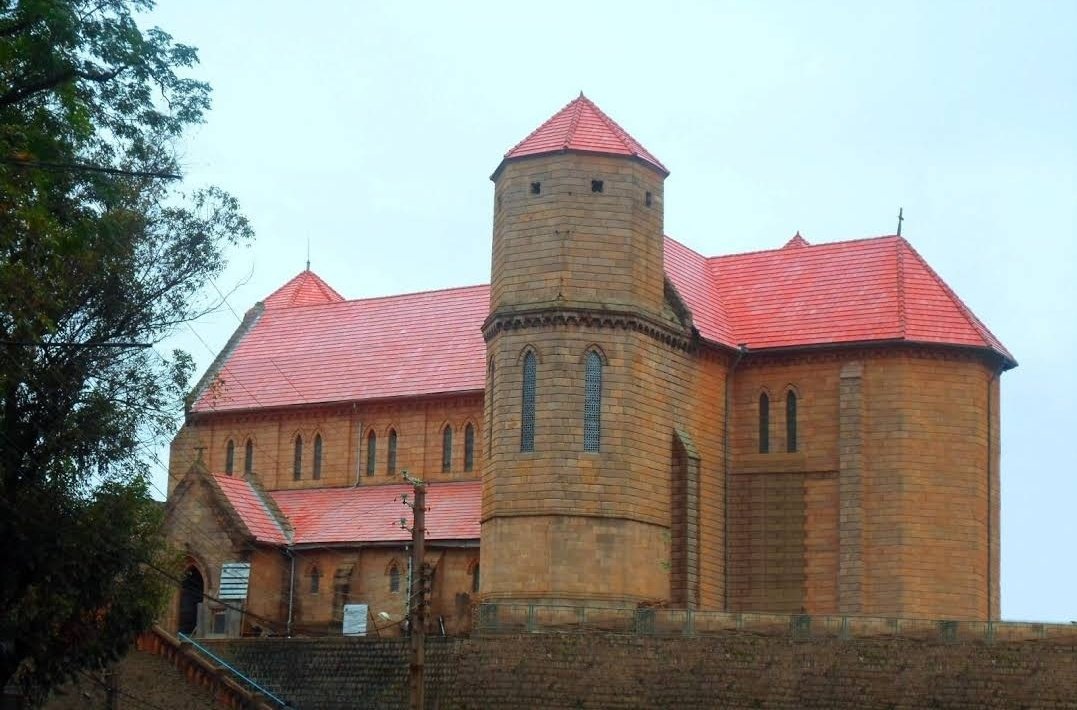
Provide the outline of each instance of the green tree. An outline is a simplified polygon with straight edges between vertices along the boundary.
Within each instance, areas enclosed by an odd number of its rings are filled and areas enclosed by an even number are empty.
[[[155,344],[211,306],[204,289],[224,268],[224,250],[252,236],[235,200],[215,187],[181,194],[175,148],[186,127],[199,123],[209,106],[209,86],[183,75],[197,60],[196,52],[158,29],[141,30],[135,16],[153,8],[150,0],[0,0],[0,687],[13,680],[35,699],[67,676],[114,659],[152,620],[173,583],[159,572],[169,564],[160,528],[161,512],[147,492],[151,446],[170,434],[191,374],[191,358],[177,351],[166,357],[138,344]]]

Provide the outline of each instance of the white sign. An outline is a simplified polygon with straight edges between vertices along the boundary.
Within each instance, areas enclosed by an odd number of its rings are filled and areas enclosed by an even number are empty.
[[[367,604],[345,604],[343,610],[343,635],[365,636],[367,631],[367,621],[369,612]]]

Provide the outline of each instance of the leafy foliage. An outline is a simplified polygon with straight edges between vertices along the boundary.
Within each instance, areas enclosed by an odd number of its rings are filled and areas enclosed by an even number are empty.
[[[149,446],[170,434],[192,371],[191,358],[177,351],[168,358],[137,344],[155,344],[209,308],[203,288],[224,269],[224,249],[251,239],[251,230],[233,198],[215,187],[184,194],[177,191],[178,162],[172,149],[186,127],[200,122],[209,106],[209,87],[182,74],[197,62],[196,52],[158,29],[140,30],[135,15],[153,8],[150,0],[0,0],[0,540],[0,686],[14,679],[34,697],[78,669],[97,666],[117,655],[156,615],[171,583],[156,571],[169,566],[160,528],[160,511],[147,492]]]

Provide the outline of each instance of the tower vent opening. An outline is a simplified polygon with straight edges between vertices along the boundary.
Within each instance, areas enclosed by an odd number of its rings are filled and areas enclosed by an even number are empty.
[[[602,193],[603,191],[604,185],[602,180],[591,180],[591,191],[594,193]]]
[[[541,182],[530,182],[530,193],[533,195],[537,195],[541,193]]]

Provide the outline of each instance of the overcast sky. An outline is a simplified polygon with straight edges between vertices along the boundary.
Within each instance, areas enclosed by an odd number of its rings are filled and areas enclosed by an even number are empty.
[[[779,247],[798,230],[813,243],[894,233],[899,206],[906,215],[903,234],[1014,354],[1021,367],[1002,376],[1002,613],[1006,619],[1077,620],[1077,370],[1074,366],[1077,235],[1077,2],[608,2],[309,2],[162,0],[147,20],[201,51],[197,76],[214,85],[214,110],[182,147],[188,187],[217,184],[239,197],[259,236],[251,249],[236,252],[222,290],[251,278],[228,298],[238,315],[303,269],[309,239],[312,268],[348,299],[488,282],[493,172],[503,153],[582,91],[667,165],[666,232],[707,256]],[[176,339],[205,368],[238,323],[226,308],[196,325]]]

